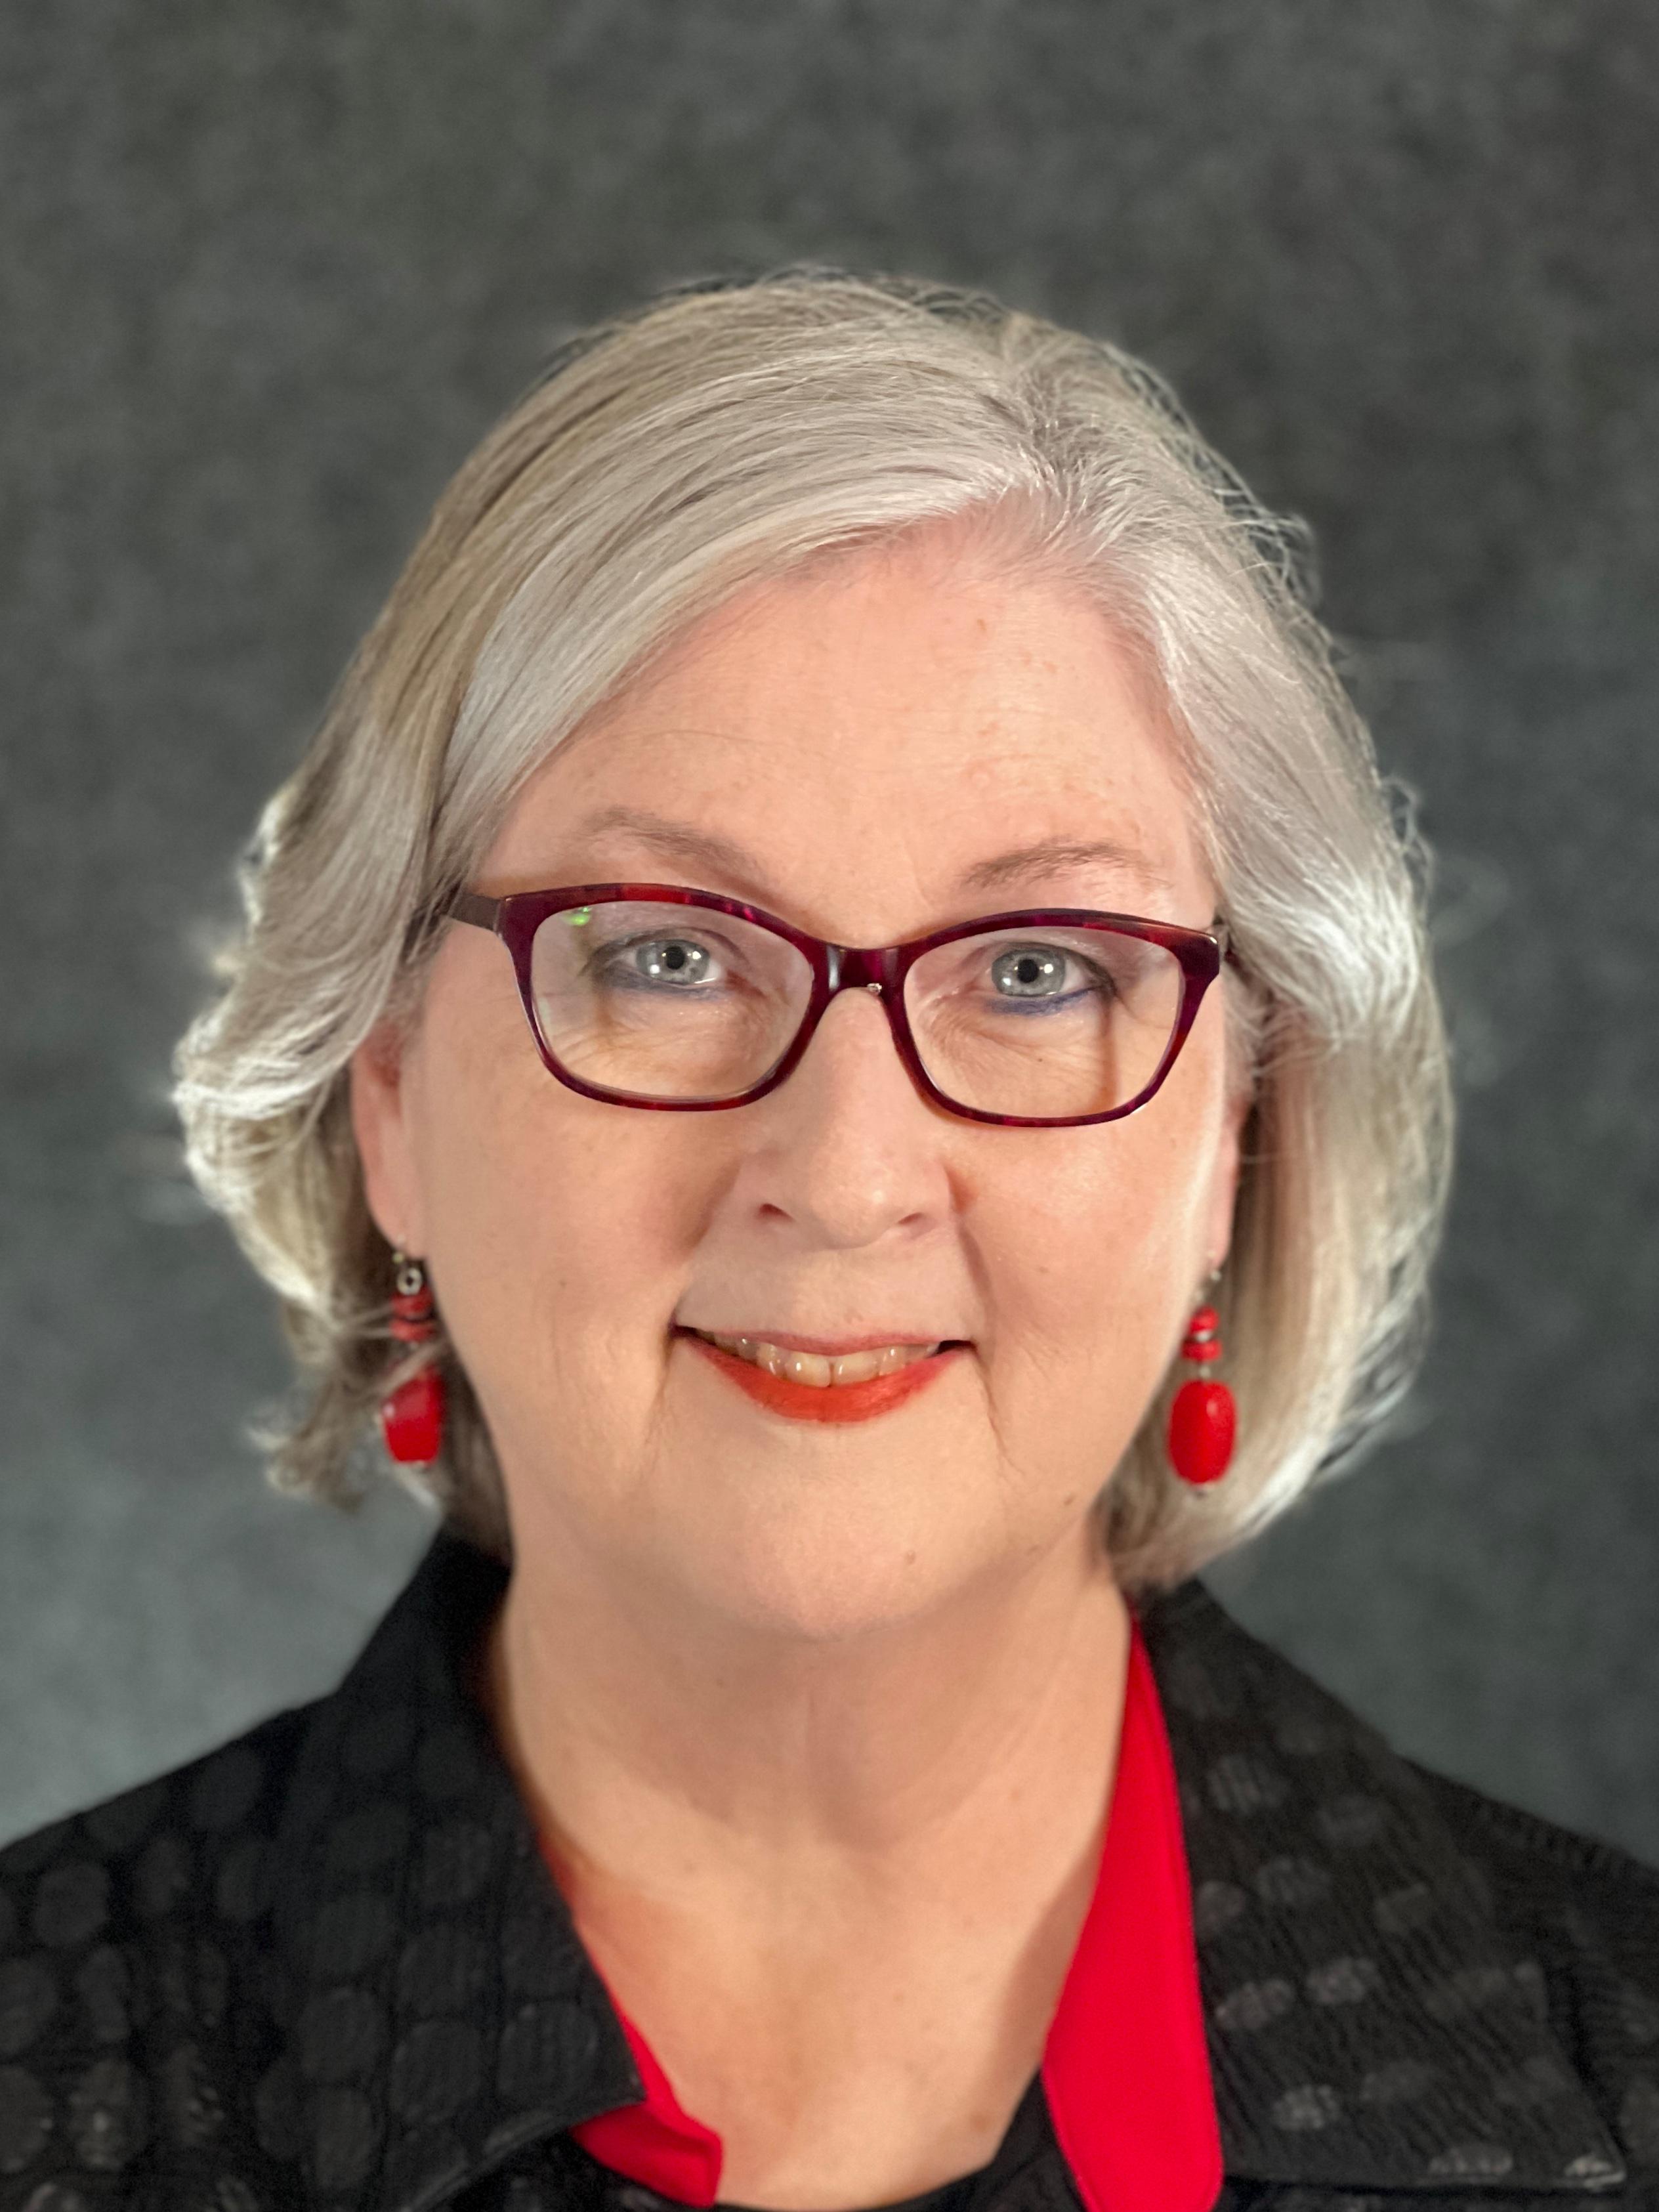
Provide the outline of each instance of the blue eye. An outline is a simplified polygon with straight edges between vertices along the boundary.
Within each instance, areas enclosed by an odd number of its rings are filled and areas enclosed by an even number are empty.
[[[1038,1008],[1052,1007],[1109,987],[1110,979],[1092,963],[1074,951],[1053,945],[1034,944],[1007,947],[996,953],[990,965],[997,995],[1007,1002]],[[1069,967],[1078,970],[1083,980],[1069,990],[1065,987]]]
[[[680,986],[701,985],[708,981],[716,966],[709,950],[695,940],[679,937],[649,936],[628,939],[605,946],[593,963],[593,970],[601,980],[623,988],[644,988],[660,983]]]
[[[690,981],[702,980],[711,964],[706,949],[684,939],[649,940],[637,949],[635,964],[641,973],[654,977],[665,976]]]

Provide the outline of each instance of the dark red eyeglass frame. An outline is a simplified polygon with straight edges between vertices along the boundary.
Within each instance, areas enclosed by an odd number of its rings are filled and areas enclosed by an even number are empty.
[[[448,916],[490,931],[502,940],[512,957],[521,1000],[539,1054],[549,1072],[569,1089],[595,1100],[649,1110],[719,1111],[753,1102],[781,1085],[799,1063],[829,1004],[843,989],[866,988],[880,996],[900,1059],[923,1096],[952,1115],[1000,1127],[1038,1127],[1087,1126],[1123,1118],[1150,1101],[1170,1073],[1224,959],[1237,966],[1226,923],[1218,917],[1206,931],[1094,909],[1034,908],[979,916],[896,945],[859,949],[824,941],[750,903],[680,885],[610,883],[521,891],[495,897],[463,889],[443,910]],[[797,1034],[770,1074],[745,1091],[717,1100],[658,1100],[593,1085],[564,1067],[548,1048],[535,1012],[531,953],[537,929],[551,915],[570,908],[612,902],[644,900],[677,903],[727,915],[774,933],[795,947],[811,963],[813,986]],[[939,945],[993,929],[1098,926],[1159,945],[1176,957],[1183,970],[1183,994],[1169,1045],[1152,1079],[1137,1096],[1123,1105],[1088,1115],[1033,1118],[997,1114],[968,1107],[942,1094],[928,1075],[914,1042],[904,1003],[903,981],[916,959]]]

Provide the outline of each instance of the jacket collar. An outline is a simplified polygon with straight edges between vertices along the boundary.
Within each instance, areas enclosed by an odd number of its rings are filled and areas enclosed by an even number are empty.
[[[506,1587],[507,1569],[469,1544],[441,1533],[337,1691],[313,1708],[276,1838],[276,1939],[310,2190],[332,2212],[427,2212],[529,2144],[644,2094],[620,2026],[538,1850],[531,1822],[464,1678],[468,1656]]]
[[[1498,1924],[1478,1872],[1461,1855],[1416,1771],[1311,1680],[1240,1629],[1195,1581],[1149,1604],[1141,1618],[1176,1765],[1217,2106],[1228,2177],[1359,2190],[1483,2185],[1583,2195],[1625,2179],[1618,2152],[1544,2018],[1542,1970]],[[529,1817],[464,1680],[467,1657],[506,1586],[506,1567],[450,1534],[441,1534],[337,1692],[310,1710],[277,1834],[276,1997],[290,2047],[313,2192],[334,2212],[428,2212],[524,2148],[645,2094],[621,2027],[542,1858]]]

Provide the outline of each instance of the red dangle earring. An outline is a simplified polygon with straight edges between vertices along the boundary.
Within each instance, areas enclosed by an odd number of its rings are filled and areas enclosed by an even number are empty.
[[[427,1363],[390,1391],[380,1402],[380,1417],[387,1452],[400,1464],[424,1467],[437,1457],[442,1442],[445,1407],[445,1379],[435,1361]],[[397,1250],[392,1255],[395,1288],[392,1304],[391,1334],[401,1343],[412,1347],[433,1343],[439,1333],[433,1297],[422,1262]]]
[[[1194,1363],[1199,1372],[1179,1387],[1171,1407],[1168,1434],[1168,1452],[1176,1474],[1188,1484],[1204,1486],[1224,1474],[1233,1452],[1237,1419],[1235,1400],[1227,1384],[1212,1377],[1207,1370],[1223,1353],[1216,1310],[1206,1302],[1194,1313],[1181,1348],[1182,1357]],[[1212,1284],[1219,1279],[1218,1268],[1211,1278]]]

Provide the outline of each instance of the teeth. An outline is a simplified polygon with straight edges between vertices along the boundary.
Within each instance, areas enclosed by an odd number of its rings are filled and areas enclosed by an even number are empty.
[[[894,1371],[939,1350],[939,1344],[879,1347],[836,1357],[784,1350],[764,1340],[724,1336],[698,1331],[709,1342],[768,1370],[775,1376],[813,1388],[823,1389],[864,1382]]]

